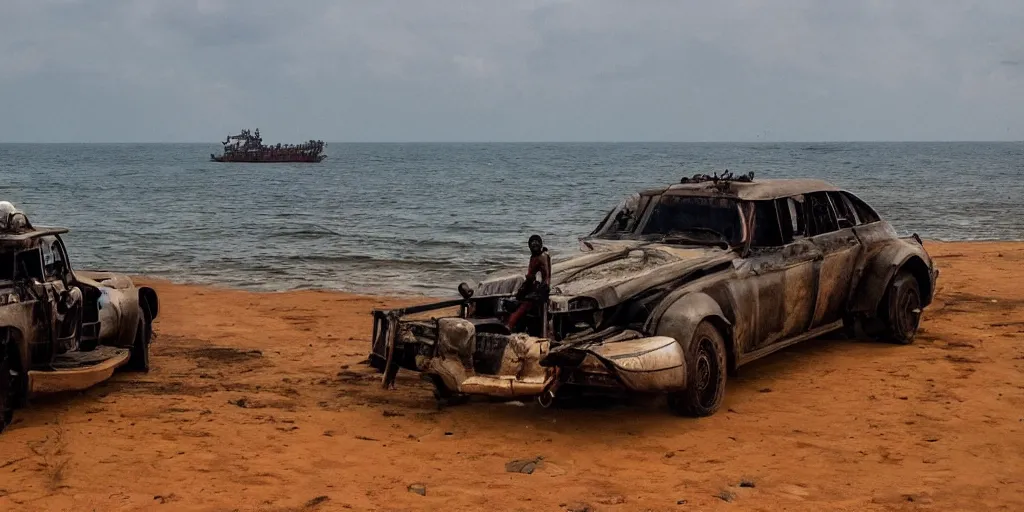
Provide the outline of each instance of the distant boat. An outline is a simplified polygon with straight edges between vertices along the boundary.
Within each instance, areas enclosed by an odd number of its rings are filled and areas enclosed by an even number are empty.
[[[223,154],[218,156],[211,153],[211,160],[219,162],[279,163],[280,162],[302,162],[313,163],[322,161],[327,157],[323,152],[325,145],[323,141],[313,140],[299,144],[295,144],[267,146],[263,145],[258,127],[253,134],[247,129],[241,131],[239,135],[228,136],[223,143]]]

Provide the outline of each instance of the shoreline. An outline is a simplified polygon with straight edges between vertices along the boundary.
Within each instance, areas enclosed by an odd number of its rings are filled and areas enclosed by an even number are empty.
[[[381,390],[380,375],[361,362],[368,356],[373,307],[399,307],[419,300],[320,290],[262,292],[173,283],[159,278],[132,277],[155,287],[161,300],[150,374],[118,373],[109,381],[81,393],[45,397],[16,413],[14,425],[0,437],[0,510],[180,510],[184,511],[473,510],[566,510],[587,505],[596,510],[843,510],[876,511],[923,507],[938,510],[1024,510],[1024,242],[924,242],[941,269],[936,299],[926,310],[916,343],[902,347],[863,340],[814,340],[794,345],[753,363],[728,380],[725,403],[715,416],[695,420],[671,415],[662,399],[561,409],[482,400],[438,410],[428,385],[411,372],[400,371],[396,390]],[[506,472],[508,461],[540,458],[533,474]],[[409,490],[424,485],[424,496]]]
[[[283,289],[252,289],[220,282],[210,281],[206,282],[198,281],[191,282],[186,280],[157,275],[130,273],[131,279],[143,282],[166,285],[185,286],[229,291],[242,291],[255,294],[271,294],[317,292],[324,292],[368,298],[377,298],[400,301],[423,299],[428,300],[444,300],[458,297],[456,289],[457,284],[452,286],[452,293],[448,295],[436,295],[397,291],[397,288],[382,288],[380,292],[364,293],[335,288],[319,288]],[[952,241],[933,239],[922,239],[925,247],[930,251],[932,247],[939,248],[954,245],[962,245],[983,248],[987,246],[1013,246],[1018,243],[1024,249],[1024,240],[958,240]]]

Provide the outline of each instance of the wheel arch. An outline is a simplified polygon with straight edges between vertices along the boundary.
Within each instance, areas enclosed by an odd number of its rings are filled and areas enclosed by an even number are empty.
[[[924,252],[922,247],[900,239],[898,244],[891,244],[874,254],[866,266],[855,288],[855,293],[851,298],[849,312],[869,316],[875,316],[890,285],[900,270],[908,270],[917,280],[922,296],[922,307],[931,303],[934,292],[933,288],[932,269],[926,261],[930,260]]]
[[[726,316],[720,304],[708,294],[703,292],[692,292],[683,296],[666,309],[653,330],[655,334],[673,337],[687,350],[699,323],[706,321],[710,323],[718,330],[725,340],[727,367],[730,374],[736,371],[736,344],[732,329],[732,323]]]
[[[148,311],[150,320],[156,319],[159,313],[159,300],[156,291],[150,287],[143,286],[139,288],[139,301]]]
[[[900,271],[907,270],[916,280],[920,290],[922,301],[922,306],[926,306],[930,304],[933,296],[932,283],[930,269],[921,257],[917,255],[912,255],[903,262],[892,274],[889,279],[888,284],[898,275]]]
[[[0,344],[5,345],[2,350],[11,351],[16,351],[15,358],[18,362],[22,371],[27,371],[31,366],[31,354],[28,348],[21,330],[15,326],[9,325],[4,326],[0,326]]]

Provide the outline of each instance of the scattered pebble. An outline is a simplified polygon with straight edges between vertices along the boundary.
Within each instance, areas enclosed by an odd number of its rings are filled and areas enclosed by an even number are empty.
[[[408,486],[408,491],[414,493],[424,496],[426,495],[426,486],[422,484],[412,484]]]
[[[927,495],[913,494],[906,494],[902,497],[908,502],[913,503],[929,504],[934,501]]]
[[[621,495],[610,495],[602,498],[598,500],[598,503],[609,505],[615,505],[622,504],[626,502],[626,498]]]
[[[760,389],[759,392],[764,393],[768,393],[772,392],[772,389],[768,387],[767,387]]]
[[[542,457],[537,457],[533,459],[527,459],[513,460],[505,464],[505,468],[507,472],[515,473],[532,474],[536,469]]]
[[[404,416],[404,414],[396,411],[386,410],[383,411],[383,416],[386,417],[397,417]]]
[[[306,502],[305,505],[306,508],[311,508],[330,500],[329,496],[323,495],[311,499]]]
[[[160,504],[164,504],[174,500],[178,497],[173,493],[171,493],[165,496],[159,495],[154,496],[154,500],[159,502]]]
[[[593,512],[597,510],[590,505],[586,503],[575,503],[566,507],[566,512]]]
[[[728,490],[724,490],[719,493],[715,496],[726,502],[732,502],[735,498],[735,494]]]
[[[739,482],[739,486],[745,488],[753,488],[755,487],[755,483],[750,479],[743,479]]]

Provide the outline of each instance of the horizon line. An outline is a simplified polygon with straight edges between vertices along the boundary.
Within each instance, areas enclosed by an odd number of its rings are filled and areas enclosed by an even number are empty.
[[[1024,141],[1015,139],[928,139],[914,140],[910,139],[876,140],[858,139],[840,140],[760,140],[708,140],[704,141],[692,140],[416,140],[394,141],[324,141],[325,144],[523,144],[824,144],[847,143],[1015,143]],[[221,145],[219,141],[212,142],[200,141],[15,141],[0,141],[0,144],[22,144],[27,145],[70,144],[93,145],[140,144],[154,145],[161,144],[198,144]],[[288,143],[282,142],[282,144],[300,144],[304,142]]]

